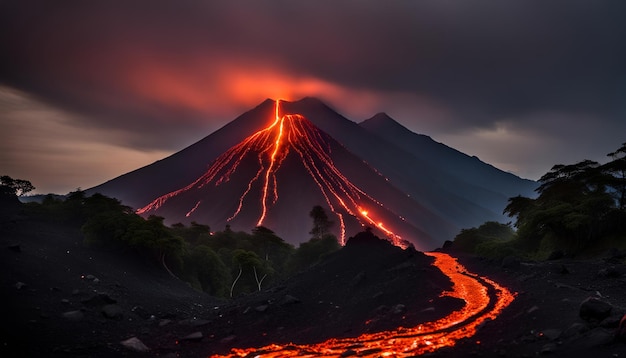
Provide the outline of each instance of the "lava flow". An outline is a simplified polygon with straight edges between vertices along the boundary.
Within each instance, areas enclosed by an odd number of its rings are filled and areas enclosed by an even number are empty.
[[[306,345],[292,344],[273,344],[260,348],[232,349],[230,354],[224,357],[244,357],[248,356],[261,357],[339,357],[350,351],[353,356],[402,357],[414,356],[436,351],[441,348],[454,346],[459,340],[472,337],[483,322],[494,319],[514,300],[515,294],[487,278],[470,273],[452,257],[443,253],[426,253],[435,258],[434,265],[450,278],[453,284],[452,290],[443,292],[441,296],[449,296],[465,300],[465,306],[440,319],[410,328],[398,328],[394,330],[362,335],[353,338],[331,339],[321,343]],[[216,358],[224,356],[212,355]]]
[[[346,228],[344,215],[355,217],[363,225],[370,225],[379,229],[396,245],[402,245],[403,241],[369,213],[364,207],[368,207],[373,210],[384,205],[351,182],[335,165],[331,156],[331,144],[327,135],[318,129],[301,114],[281,114],[280,99],[275,104],[274,118],[269,126],[258,131],[227,151],[217,158],[204,175],[186,187],[162,196],[136,212],[140,214],[156,213],[164,203],[184,193],[212,184],[218,186],[229,181],[245,159],[255,156],[255,160],[258,164],[258,169],[249,179],[247,186],[243,188],[236,207],[227,221],[231,221],[241,213],[247,200],[259,199],[259,210],[256,226],[263,225],[272,207],[279,199],[279,186],[277,174],[290,153],[294,153],[318,189],[331,212],[337,217],[340,227],[340,243],[344,245]],[[195,199],[195,205],[185,208],[186,216],[190,217],[203,205],[202,200]]]

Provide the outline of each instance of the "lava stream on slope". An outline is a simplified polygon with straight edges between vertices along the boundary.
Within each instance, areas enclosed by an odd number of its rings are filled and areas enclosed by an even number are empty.
[[[297,158],[332,213],[336,216],[340,226],[339,241],[343,246],[346,238],[346,216],[356,218],[363,226],[368,225],[378,229],[396,246],[406,246],[405,242],[391,230],[387,229],[377,214],[378,210],[387,210],[382,203],[351,182],[336,166],[331,156],[331,145],[329,137],[300,114],[281,114],[280,99],[275,104],[275,112],[271,124],[248,137],[219,156],[202,176],[188,186],[161,196],[136,212],[140,214],[158,214],[165,204],[185,195],[193,197],[193,205],[185,204],[182,199],[178,205],[184,206],[185,216],[190,218],[206,204],[202,200],[208,196],[200,191],[211,185],[216,187],[231,181],[237,171],[248,162],[248,169],[239,171],[250,174],[236,200],[237,204],[227,222],[239,217],[244,209],[259,207],[255,226],[263,226],[272,208],[279,201],[279,186],[277,174],[289,156]],[[251,162],[259,166],[250,171]],[[248,200],[256,201],[257,197],[259,202],[244,203]],[[396,215],[398,221],[403,219]]]
[[[440,319],[410,328],[399,327],[394,330],[362,335],[353,338],[331,339],[320,343],[307,345],[295,344],[273,344],[260,348],[233,348],[230,354],[224,356],[214,355],[210,357],[339,357],[350,351],[354,356],[400,357],[413,356],[435,351],[441,348],[454,346],[459,340],[472,337],[483,322],[494,319],[514,300],[515,294],[491,280],[469,272],[452,257],[445,253],[426,253],[435,258],[434,265],[440,269],[453,283],[452,291],[443,292],[442,296],[449,296],[465,300],[465,306]]]

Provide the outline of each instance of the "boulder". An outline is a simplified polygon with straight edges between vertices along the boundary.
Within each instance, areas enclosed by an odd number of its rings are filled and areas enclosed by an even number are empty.
[[[198,341],[202,340],[203,336],[203,335],[199,330],[181,338],[181,340],[186,341]]]
[[[601,300],[595,297],[588,297],[581,303],[579,311],[579,315],[583,320],[590,321],[600,322],[601,321],[609,316],[613,307],[610,303]]]
[[[111,319],[121,320],[123,317],[123,310],[119,305],[115,304],[108,304],[103,306],[101,311],[104,317]]]
[[[284,296],[280,302],[281,305],[288,305],[302,302],[299,299],[293,296],[287,294],[287,295]]]
[[[142,341],[135,337],[132,337],[128,339],[120,342],[121,345],[131,350],[138,352],[147,352],[150,350],[149,349]]]
[[[62,315],[65,319],[76,322],[84,319],[84,315],[82,311],[78,310],[76,310],[72,311],[64,312]]]

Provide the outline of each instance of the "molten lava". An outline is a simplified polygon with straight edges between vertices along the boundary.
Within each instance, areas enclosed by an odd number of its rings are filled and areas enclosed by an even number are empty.
[[[233,349],[227,357],[243,357],[247,356],[262,357],[339,357],[349,350],[353,351],[353,356],[400,357],[414,356],[435,351],[441,348],[454,346],[461,339],[472,337],[482,323],[496,318],[514,299],[515,295],[490,279],[470,273],[451,256],[441,253],[427,253],[435,258],[434,264],[454,283],[451,291],[442,293],[442,295],[461,299],[465,301],[465,306],[440,319],[410,328],[398,328],[394,330],[362,335],[352,338],[330,339],[324,342],[309,345],[289,344],[272,344],[261,348]],[[218,354],[211,357],[220,357]]]
[[[242,164],[243,159],[255,154],[258,168],[249,181],[238,199],[237,207],[227,221],[231,221],[240,214],[247,200],[259,198],[260,209],[256,223],[257,227],[263,225],[272,207],[279,199],[279,186],[277,174],[290,153],[297,156],[299,161],[315,184],[331,211],[337,218],[340,225],[340,243],[345,244],[345,214],[357,218],[362,225],[370,225],[382,231],[395,245],[403,245],[401,238],[385,227],[383,223],[373,217],[374,214],[362,208],[368,206],[372,211],[383,205],[354,184],[336,167],[330,155],[331,145],[326,134],[322,132],[300,114],[281,114],[280,100],[276,100],[275,105],[274,117],[269,125],[253,134],[218,157],[204,175],[186,187],[162,196],[136,212],[140,214],[155,213],[167,201],[183,193],[212,184],[216,186],[226,183]],[[193,207],[185,209],[188,218],[202,205],[202,200],[198,200]],[[252,195],[256,188],[260,188],[257,195]]]
[[[229,181],[246,158],[248,164],[256,161],[259,165],[247,173],[253,173],[244,186],[237,200],[237,204],[228,220],[232,220],[251,205],[259,205],[260,209],[256,221],[257,226],[262,225],[279,199],[279,186],[277,174],[290,155],[294,156],[314,183],[332,212],[337,216],[341,229],[340,235],[341,243],[345,243],[345,230],[344,213],[356,218],[364,225],[369,225],[382,231],[396,246],[403,246],[404,242],[381,222],[376,215],[377,208],[383,205],[351,182],[335,165],[330,155],[331,147],[328,136],[299,114],[281,114],[280,101],[276,101],[274,115],[271,124],[248,137],[218,157],[203,176],[187,186],[158,198],[137,212],[141,214],[155,212],[166,202],[182,194],[210,185],[219,186]],[[472,337],[480,324],[497,317],[514,299],[514,294],[487,278],[470,273],[451,256],[441,253],[427,253],[435,258],[434,265],[450,278],[453,284],[452,290],[441,295],[462,299],[465,303],[463,307],[438,320],[409,328],[398,327],[396,330],[365,334],[351,338],[331,339],[315,344],[273,344],[260,348],[231,349],[230,357],[258,356],[269,357],[299,357],[340,356],[350,349],[357,356],[403,357],[419,355],[445,347],[453,346],[461,339]],[[195,197],[193,203],[184,209],[189,218],[203,205],[203,199]],[[252,204],[246,202],[256,199],[260,201]]]

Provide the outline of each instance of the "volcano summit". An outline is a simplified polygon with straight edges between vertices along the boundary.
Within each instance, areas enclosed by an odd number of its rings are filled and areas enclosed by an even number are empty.
[[[385,227],[382,221],[375,220],[381,217],[393,217],[382,204],[349,180],[335,164],[334,158],[346,168],[358,168],[361,176],[369,176],[371,181],[376,181],[376,173],[348,153],[343,147],[300,114],[280,114],[280,101],[276,101],[274,121],[270,125],[248,137],[219,156],[202,176],[186,187],[161,196],[137,212],[141,214],[157,214],[176,221],[205,221],[209,218],[251,226],[256,216],[256,226],[267,224],[272,227],[282,227],[291,215],[294,206],[293,197],[306,214],[306,207],[312,207],[317,203],[324,204],[335,215],[340,227],[341,242],[345,243],[346,224],[354,230],[355,219],[361,225],[370,225],[382,231],[396,244],[400,244],[400,237]],[[415,229],[412,234],[429,237]],[[212,199],[222,196],[221,202]],[[281,196],[287,196],[287,200],[281,200]]]
[[[407,240],[423,251],[432,249],[453,236],[468,223],[500,219],[491,209],[496,201],[503,208],[508,197],[526,193],[534,187],[534,182],[523,180],[431,140],[429,150],[438,156],[422,153],[412,133],[387,116],[379,115],[359,125],[338,114],[317,99],[306,98],[296,102],[266,100],[258,106],[197,143],[165,159],[112,180],[89,190],[116,197],[142,214],[163,216],[169,224],[196,222],[220,229],[227,225],[237,230],[248,230],[261,225],[269,227],[288,242],[299,243],[309,239],[310,220],[309,213],[313,206],[322,205],[335,223],[334,234],[343,242],[347,233],[360,231],[363,226],[373,227],[397,245]],[[474,177],[481,176],[498,183],[486,183],[490,188],[478,187]],[[438,158],[463,168],[464,173],[457,173]]]

